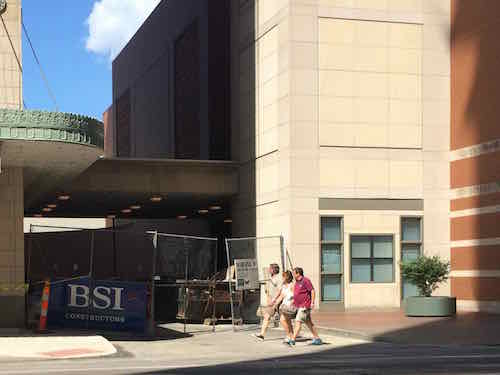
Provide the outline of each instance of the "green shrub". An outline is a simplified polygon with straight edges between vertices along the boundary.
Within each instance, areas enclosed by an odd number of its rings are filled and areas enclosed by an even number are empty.
[[[450,270],[450,263],[441,261],[438,256],[429,257],[425,256],[421,256],[414,261],[401,263],[401,272],[403,277],[418,287],[421,296],[430,297],[432,293],[438,286],[438,284],[447,281]]]

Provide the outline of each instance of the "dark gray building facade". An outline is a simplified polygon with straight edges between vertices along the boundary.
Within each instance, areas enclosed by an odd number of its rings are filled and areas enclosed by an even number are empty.
[[[230,160],[229,122],[230,118],[229,69],[229,0],[172,0],[161,2],[127,45],[113,62],[113,110],[111,118],[115,133],[115,140],[112,154],[119,157],[212,160]]]

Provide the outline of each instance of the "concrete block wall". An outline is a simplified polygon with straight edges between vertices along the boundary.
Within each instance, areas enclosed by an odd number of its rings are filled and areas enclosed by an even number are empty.
[[[23,173],[22,168],[11,168],[9,169],[3,169],[0,175],[0,304],[2,307],[2,314],[0,314],[0,327],[24,327],[24,294],[25,271],[23,222],[24,208]]]
[[[22,75],[20,67],[22,64],[22,46],[21,37],[22,33],[21,24],[21,0],[8,0],[6,11],[2,15],[5,26],[0,23],[0,108],[23,109],[22,90]]]

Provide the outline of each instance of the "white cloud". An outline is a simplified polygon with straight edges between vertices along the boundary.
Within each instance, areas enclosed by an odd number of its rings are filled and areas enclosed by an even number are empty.
[[[161,0],[97,0],[86,22],[89,32],[86,41],[86,49],[91,52],[105,56],[111,61],[116,57],[146,19],[160,1]]]

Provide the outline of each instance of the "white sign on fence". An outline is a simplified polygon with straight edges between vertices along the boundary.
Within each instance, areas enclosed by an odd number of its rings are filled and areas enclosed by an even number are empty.
[[[236,273],[236,290],[240,290],[259,289],[259,279],[257,261],[256,259],[235,259],[234,261]]]

